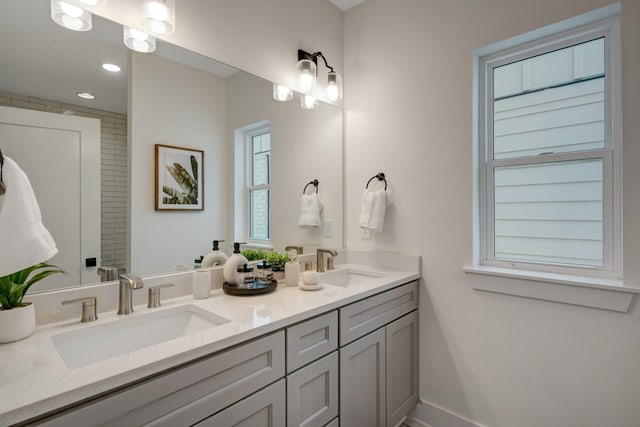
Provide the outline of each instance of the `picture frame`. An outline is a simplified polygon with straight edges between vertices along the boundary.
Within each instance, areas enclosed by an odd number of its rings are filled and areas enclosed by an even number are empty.
[[[195,149],[159,144],[155,144],[155,211],[204,211],[204,151]]]

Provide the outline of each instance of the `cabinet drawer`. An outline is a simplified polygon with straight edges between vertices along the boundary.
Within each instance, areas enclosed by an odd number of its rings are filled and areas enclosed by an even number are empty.
[[[329,353],[337,348],[338,340],[338,318],[337,311],[333,311],[290,327],[286,329],[287,343],[287,373],[292,372],[301,367]]]
[[[284,376],[284,355],[285,351],[284,332],[280,331],[174,370],[81,406],[45,420],[44,425],[65,427],[73,425],[110,426],[124,427],[145,425],[162,426],[191,425],[230,405],[242,398]]]
[[[334,351],[333,353],[287,376],[287,427],[299,426],[310,427],[323,427],[338,415],[339,396],[338,373],[338,352]]]
[[[285,426],[285,380],[283,379],[278,382],[250,396],[213,416],[202,421],[193,427],[270,427]]]
[[[340,346],[343,346],[356,339],[363,336],[417,308],[418,303],[417,286],[417,282],[413,282],[354,303],[339,309],[340,323]]]

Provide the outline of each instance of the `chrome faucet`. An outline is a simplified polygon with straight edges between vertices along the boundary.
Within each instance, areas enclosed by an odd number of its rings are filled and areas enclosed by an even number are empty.
[[[120,274],[119,293],[119,306],[117,314],[120,315],[125,314],[130,314],[133,312],[132,297],[132,291],[135,289],[140,289],[144,287],[142,278],[139,277],[132,274]]]
[[[329,254],[333,257],[337,256],[337,251],[330,249],[325,249],[321,248],[316,250],[317,260],[317,272],[324,272],[325,270],[323,253]],[[334,270],[333,263],[333,258],[327,258],[327,270]]]

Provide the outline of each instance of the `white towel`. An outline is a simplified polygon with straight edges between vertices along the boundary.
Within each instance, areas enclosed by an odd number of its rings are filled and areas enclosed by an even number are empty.
[[[300,209],[300,215],[298,225],[303,228],[321,227],[321,220],[320,215],[323,208],[323,205],[317,193],[311,194],[303,194],[301,198]]]
[[[42,222],[41,212],[31,185],[27,176],[13,160],[4,155],[5,162],[2,171],[3,180],[6,186],[6,193],[0,197],[0,277],[16,272],[28,267],[48,260],[54,256],[58,251],[52,236],[44,226]]]
[[[385,190],[377,190],[373,191],[365,190],[363,195],[359,221],[360,228],[370,229],[377,231],[382,231],[383,227],[386,208],[388,202],[387,195]]]

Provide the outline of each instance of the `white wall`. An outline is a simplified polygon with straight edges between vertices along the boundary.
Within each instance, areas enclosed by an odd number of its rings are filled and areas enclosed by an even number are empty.
[[[183,0],[176,2],[176,30],[174,34],[161,38],[173,43],[261,77],[284,84],[292,85],[295,79],[295,65],[299,48],[312,52],[323,51],[336,71],[343,72],[343,12],[327,0]],[[87,8],[97,14],[117,22],[140,28],[140,0],[110,0],[106,6]],[[325,70],[321,64],[319,71]]]
[[[230,180],[224,179],[229,176],[227,128],[227,87],[223,78],[153,55],[132,53],[130,64],[131,81],[129,106],[130,128],[131,220],[131,272],[141,275],[170,271],[173,265],[180,264],[193,265],[194,259],[210,250],[212,239],[224,237],[227,221],[226,199]],[[154,211],[155,143],[204,150],[204,211]]]
[[[421,283],[420,391],[421,399],[489,427],[592,426],[637,427],[640,423],[640,312],[635,306],[626,314],[475,291],[471,285],[483,281],[510,281],[515,280],[467,275],[461,269],[472,260],[472,53],[475,49],[605,5],[609,0],[482,0],[400,1],[370,0],[345,14],[345,53],[346,159],[347,247],[415,252],[422,254],[424,279]],[[624,176],[624,216],[625,282],[640,285],[640,195],[634,183],[640,182],[640,121],[636,120],[640,110],[640,57],[637,45],[640,40],[640,1],[622,0],[622,12]],[[380,170],[386,173],[397,199],[386,219],[385,230],[371,241],[361,241],[357,223],[361,189],[367,179]],[[454,425],[442,423],[433,427]]]
[[[303,245],[305,254],[321,246],[340,249],[343,245],[342,164],[342,109],[322,102],[318,109],[308,110],[300,109],[298,96],[288,102],[274,101],[272,95],[272,86],[269,82],[246,73],[236,73],[229,81],[229,127],[231,140],[236,129],[266,120],[270,120],[272,152],[271,163],[272,182],[271,199],[272,204],[271,233],[271,243],[276,250],[283,251],[286,245]],[[322,219],[333,223],[332,237],[325,237],[322,229],[301,229],[298,225],[300,196],[305,185],[313,179],[319,179],[319,194],[324,206]],[[234,205],[233,200],[229,200],[229,207]],[[227,235],[234,235],[231,230]]]

